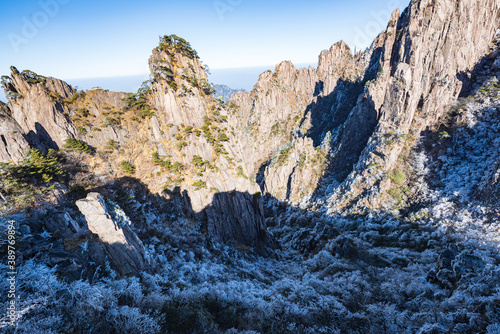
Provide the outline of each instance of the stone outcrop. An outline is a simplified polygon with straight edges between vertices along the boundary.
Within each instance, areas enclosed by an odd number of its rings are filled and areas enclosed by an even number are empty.
[[[56,79],[43,77],[30,72],[19,72],[15,67],[11,67],[11,80],[7,83],[6,88],[7,96],[10,97],[8,105],[12,116],[20,126],[24,133],[30,137],[36,137],[42,141],[48,146],[54,148],[62,147],[66,138],[72,137],[76,137],[76,129],[65,114],[62,104],[57,101],[59,98],[64,99],[71,97],[74,91],[73,88],[63,81]]]
[[[7,107],[1,102],[0,103],[0,162],[12,162],[16,163],[22,160],[25,151],[28,146],[28,143],[24,137],[22,130],[18,124],[8,113]]]
[[[359,195],[364,192],[366,200],[360,201],[362,206],[377,207],[377,198],[380,193],[375,186],[394,167],[404,145],[405,135],[418,136],[420,130],[431,124],[435,123],[451,103],[455,101],[462,89],[461,76],[471,70],[487,51],[499,24],[499,16],[500,4],[496,1],[483,1],[479,7],[476,1],[414,1],[400,16],[398,11],[394,12],[385,33],[383,48],[379,62],[377,78],[368,84],[342,128],[342,132],[335,144],[341,148],[334,153],[332,161],[333,171],[338,181],[342,182],[330,199],[337,209],[346,206],[354,200],[359,201]],[[378,174],[367,166],[383,166]],[[337,166],[345,166],[336,171]],[[346,167],[345,161],[350,162]],[[381,192],[387,190],[382,187]]]
[[[123,276],[126,275],[137,274],[147,269],[149,264],[143,244],[130,227],[130,221],[121,209],[115,204],[105,200],[103,196],[98,193],[89,193],[85,199],[78,200],[76,203],[80,211],[85,217],[90,231],[97,235],[103,244],[112,269]]]
[[[210,93],[211,88],[205,71],[201,62],[195,52],[189,47],[185,49],[185,44],[189,45],[185,40],[172,40],[174,37],[167,36],[162,38],[158,47],[154,49],[149,61],[150,72],[154,77],[151,87],[152,91],[152,106],[156,108],[162,117],[162,122],[166,124],[185,125],[201,127],[203,124],[203,119],[206,115],[210,106],[204,96]]]
[[[289,62],[282,62],[272,71],[263,72],[251,92],[236,92],[225,105],[214,97],[203,65],[189,43],[176,36],[164,36],[148,61],[152,77],[137,94],[128,95],[100,90],[77,92],[62,81],[12,69],[12,76],[5,84],[13,122],[6,118],[4,132],[18,126],[29,144],[35,136],[48,147],[60,147],[69,136],[86,141],[98,151],[97,157],[89,160],[89,168],[101,176],[125,175],[118,165],[124,160],[136,167],[132,176],[141,180],[155,193],[179,191],[183,193],[188,211],[203,219],[212,235],[222,241],[234,240],[251,245],[260,240],[263,220],[258,193],[286,202],[307,204],[309,199],[329,199],[331,211],[342,211],[352,207],[382,208],[387,200],[388,174],[396,165],[404,147],[412,145],[423,129],[434,124],[464,88],[462,83],[468,81],[468,73],[485,53],[499,24],[498,16],[500,4],[494,0],[484,0],[479,7],[473,0],[456,1],[446,0],[441,1],[415,0],[402,14],[395,10],[387,27],[365,51],[353,53],[343,41],[320,53],[318,68],[296,68]],[[16,153],[0,152],[2,160],[19,159],[20,148],[15,148]],[[24,147],[19,135],[14,144],[4,143],[5,147]]]
[[[215,195],[212,203],[203,211],[206,216],[208,231],[220,241],[225,242],[231,242],[253,246],[264,245],[268,242],[268,238],[264,221],[264,214],[260,194],[252,195],[246,193],[230,192]]]
[[[258,178],[264,192],[282,200],[297,203],[307,195],[327,196],[336,210],[342,210],[354,203],[373,208],[382,207],[388,183],[381,182],[395,166],[402,150],[410,138],[418,137],[420,130],[435,123],[451,103],[457,99],[469,72],[486,52],[498,26],[499,3],[491,0],[478,7],[474,1],[422,1],[413,2],[401,15],[399,9],[392,14],[386,30],[379,35],[368,50],[353,55],[345,43],[340,42],[320,54],[318,70],[310,70],[307,76],[295,71],[286,63],[279,65],[274,73],[268,72],[262,74],[252,92],[235,94],[229,102],[239,106],[241,116],[240,123],[248,120],[240,141],[245,142],[248,170],[261,168]],[[298,166],[305,163],[298,158],[306,155],[314,149],[321,149],[326,158],[325,173],[297,173]],[[281,135],[276,133],[275,119],[282,122],[286,131]],[[298,149],[295,144],[298,139],[310,137],[312,141]],[[292,157],[288,162],[277,164],[281,156]],[[314,164],[306,163],[305,171],[310,171]],[[296,118],[296,123],[286,122],[287,117]],[[282,92],[291,91],[293,99]],[[247,149],[253,145],[257,146],[252,150]],[[308,182],[312,175],[314,182]]]

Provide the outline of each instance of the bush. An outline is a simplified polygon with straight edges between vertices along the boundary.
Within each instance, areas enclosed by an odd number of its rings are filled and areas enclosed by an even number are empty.
[[[2,177],[4,180],[19,181],[25,183],[32,183],[35,181],[41,181],[44,183],[48,183],[55,179],[61,179],[65,174],[64,170],[60,165],[54,150],[50,149],[46,155],[44,155],[34,148],[29,148],[25,155],[25,159],[18,165],[6,164],[1,164],[0,167]]]
[[[170,170],[175,173],[178,173],[183,170],[184,166],[179,162],[175,162],[172,166]]]
[[[192,59],[199,59],[199,57],[196,50],[192,48],[189,42],[182,38],[174,34],[170,35],[166,35],[160,38],[160,42],[157,49],[169,53],[174,50],[181,52],[189,58]]]
[[[168,83],[171,89],[175,92],[178,90],[178,86],[176,82],[174,81],[169,81],[169,83]]]
[[[401,191],[400,190],[396,188],[392,188],[387,191],[390,196],[393,197],[393,198],[398,204],[402,202],[402,195],[403,195]]]
[[[397,169],[396,169],[392,171],[391,171],[387,174],[388,178],[394,182],[395,183],[399,185],[403,184],[406,178],[406,174]]]
[[[229,141],[229,137],[224,133],[220,133],[218,139],[219,142],[224,142]]]
[[[119,147],[119,146],[118,142],[112,139],[109,139],[106,145],[106,149],[111,150],[113,151],[118,149]]]
[[[285,148],[280,151],[276,160],[276,163],[281,166],[282,165],[287,161],[292,151],[293,146],[292,146]]]
[[[123,172],[129,175],[133,175],[134,174],[136,169],[135,166],[126,161],[122,161],[120,164],[120,166]]]
[[[28,70],[24,70],[22,73],[29,84],[33,84],[42,83],[46,81],[47,77],[42,76],[32,71]]]
[[[192,164],[197,167],[203,167],[205,164],[206,163],[201,156],[195,155],[192,159]]]
[[[175,162],[172,164],[170,160],[162,160],[157,151],[152,154],[152,159],[154,164],[162,167],[172,173],[177,173],[181,172],[184,168],[184,166],[179,162]]]
[[[197,181],[193,183],[193,188],[194,186],[196,191],[201,189],[203,188],[207,188],[206,182],[205,182],[201,180]]]
[[[241,165],[237,167],[238,173],[237,175],[242,177],[246,179],[248,179],[248,176],[244,174],[244,171],[242,166]]]
[[[157,165],[162,165],[164,162],[160,157],[158,152],[154,152],[152,155],[152,159],[154,164]]]
[[[141,119],[145,119],[150,117],[154,115],[154,109],[148,103],[148,97],[151,93],[151,90],[149,86],[149,81],[145,81],[135,94],[133,93],[128,94],[123,100],[127,105],[123,108],[126,110],[136,110],[137,114]],[[132,118],[137,121],[140,120],[136,117]]]
[[[67,138],[63,147],[63,149],[76,151],[88,154],[91,154],[92,152],[91,148],[85,142],[78,140],[74,138]]]

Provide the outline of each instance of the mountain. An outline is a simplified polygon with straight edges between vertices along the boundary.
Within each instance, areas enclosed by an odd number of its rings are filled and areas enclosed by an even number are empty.
[[[215,93],[213,94],[217,97],[223,98],[226,103],[229,100],[233,94],[240,91],[245,91],[242,89],[233,89],[225,85],[214,85]]]
[[[419,0],[393,13],[386,28],[365,51],[354,52],[341,40],[319,54],[318,67],[298,68],[286,61],[261,74],[252,90],[234,92],[226,102],[218,99],[195,49],[185,40],[175,35],[163,36],[148,60],[151,76],[136,93],[120,93],[99,89],[79,91],[61,80],[11,68],[11,75],[1,78],[9,103],[0,105],[1,241],[3,263],[17,256],[15,275],[4,269],[3,289],[11,288],[11,275],[18,284],[18,301],[4,295],[1,300],[6,309],[15,304],[19,332],[202,333],[499,333],[498,293],[500,262],[498,250],[500,148],[500,3],[495,0]],[[13,331],[9,316],[0,325],[5,332]],[[12,239],[18,245],[13,251],[7,246]]]

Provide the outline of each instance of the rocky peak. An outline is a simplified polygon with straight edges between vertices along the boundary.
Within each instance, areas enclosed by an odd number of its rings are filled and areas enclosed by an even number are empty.
[[[11,65],[11,75],[10,79],[6,78],[8,83],[5,86],[6,94],[8,98],[11,93],[18,94],[22,96],[27,96],[34,87],[39,87],[39,91],[45,91],[54,95],[62,97],[63,99],[69,97],[74,93],[74,89],[64,81],[57,79],[40,75],[28,70],[19,72],[17,68]]]
[[[208,81],[205,69],[200,61],[196,52],[186,40],[174,35],[161,37],[159,46],[154,49],[149,60],[149,66],[153,80],[151,84],[152,96],[152,105],[158,110],[158,114],[163,123],[168,124],[196,126],[201,127],[203,123],[203,119],[207,114],[211,100],[212,88]]]
[[[33,143],[38,139],[43,142],[46,146],[54,148],[62,147],[66,138],[76,136],[76,130],[64,113],[64,106],[58,101],[72,96],[74,92],[73,88],[61,80],[45,77],[28,70],[20,72],[14,67],[11,67],[11,77],[2,77],[2,82],[9,101],[8,105],[13,119],[17,122],[23,131]]]
[[[485,0],[478,6],[476,1],[432,1],[422,0],[413,2],[400,16],[398,12],[393,13],[385,34],[379,65],[379,70],[375,79],[367,84],[365,91],[343,126],[342,133],[338,145],[342,148],[333,154],[332,171],[341,177],[336,180],[345,181],[337,193],[331,196],[331,201],[336,203],[336,207],[341,207],[346,203],[340,198],[353,200],[362,192],[374,186],[385,174],[378,174],[377,178],[366,166],[381,165],[384,173],[394,168],[403,147],[405,135],[417,136],[424,127],[435,123],[446,109],[455,101],[462,89],[463,74],[469,72],[486,52],[499,24],[499,16],[500,4],[494,0]],[[397,139],[398,144],[386,145],[389,137]],[[347,178],[348,170],[353,171]]]

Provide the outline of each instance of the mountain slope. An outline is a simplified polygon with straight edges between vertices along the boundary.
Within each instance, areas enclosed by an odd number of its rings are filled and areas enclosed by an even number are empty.
[[[355,54],[341,41],[319,55],[318,68],[297,68],[287,61],[262,74],[251,92],[235,92],[226,104],[215,97],[199,56],[187,41],[175,35],[163,36],[149,59],[151,77],[136,93],[124,94],[101,90],[77,91],[62,81],[11,68],[11,76],[1,78],[10,103],[1,109],[0,173],[2,257],[7,259],[8,230],[17,229],[19,299],[17,332],[242,333],[496,333],[500,331],[498,230],[500,190],[499,186],[500,2],[493,0],[414,0],[404,12],[394,11],[388,25],[367,50]],[[3,263],[0,287],[8,291],[8,269]],[[16,332],[5,317],[0,324],[1,332]],[[3,294],[0,302],[6,309],[11,301]]]

